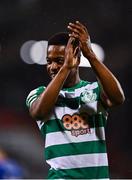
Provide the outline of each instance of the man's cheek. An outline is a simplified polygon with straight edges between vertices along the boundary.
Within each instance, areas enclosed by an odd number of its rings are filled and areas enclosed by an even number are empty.
[[[47,72],[49,76],[50,74],[50,69],[51,68],[47,67]]]

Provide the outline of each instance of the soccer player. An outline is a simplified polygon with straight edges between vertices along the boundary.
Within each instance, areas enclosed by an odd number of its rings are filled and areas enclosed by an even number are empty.
[[[47,163],[51,166],[48,175],[49,179],[109,179],[107,154],[105,138],[105,128],[107,117],[107,112],[108,108],[124,103],[124,94],[119,82],[109,69],[102,63],[99,60],[96,56],[91,47],[90,36],[86,27],[78,21],[74,23],[69,23],[67,27],[70,33],[60,33],[53,36],[48,40],[47,57],[47,71],[52,80],[47,87],[43,86],[37,88],[29,93],[26,102],[30,112],[31,116],[37,120],[40,129],[45,138],[45,155]],[[90,82],[80,79],[79,74],[80,52],[88,59],[97,78],[97,82]]]

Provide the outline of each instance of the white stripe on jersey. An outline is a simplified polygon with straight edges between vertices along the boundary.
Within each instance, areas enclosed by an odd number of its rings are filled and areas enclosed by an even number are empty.
[[[98,153],[100,154],[93,153],[95,154],[91,154],[75,155],[59,157],[48,160],[47,161],[48,165],[49,163],[52,169],[53,168],[57,170],[58,169],[69,169],[76,168],[91,167],[104,166],[108,166],[107,155],[106,153]]]
[[[91,134],[87,134],[89,133],[82,135],[81,135],[77,137],[70,134],[72,133],[69,131],[64,131],[64,133],[60,132],[55,132],[49,133],[46,135],[46,139],[45,146],[46,147],[54,145],[68,144],[71,143],[85,142],[92,141],[101,140],[105,140],[105,136],[104,127],[100,127],[98,128],[91,128],[91,130],[90,128]]]

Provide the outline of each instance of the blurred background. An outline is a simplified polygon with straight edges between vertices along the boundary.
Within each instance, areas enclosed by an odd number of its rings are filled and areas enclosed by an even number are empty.
[[[32,43],[43,40],[48,40],[49,37],[55,33],[68,30],[66,28],[69,22],[79,21],[86,25],[91,36],[92,42],[100,45],[103,49],[105,54],[104,63],[114,73],[121,83],[125,93],[126,99],[125,103],[121,106],[111,109],[107,125],[106,131],[108,150],[108,154],[110,166],[110,174],[111,178],[132,178],[132,143],[131,139],[132,125],[131,113],[132,103],[132,85],[131,81],[132,73],[132,6],[132,0],[107,0],[94,0],[90,1],[72,0],[51,0],[0,0],[0,87],[0,146],[1,154],[0,159],[8,160],[10,159],[17,162],[17,167],[22,169],[19,174],[15,176],[14,174],[11,176],[25,178],[45,178],[47,175],[48,166],[47,166],[43,157],[43,149],[44,141],[41,136],[35,121],[30,117],[25,102],[27,96],[31,90],[42,85],[47,85],[50,80],[47,75],[45,66],[33,62],[29,56],[29,46],[26,46],[24,51],[27,56],[28,63],[24,62],[21,53],[23,45],[28,41],[31,47]],[[80,72],[81,78],[91,81],[95,81],[95,76],[90,67],[80,67]]]

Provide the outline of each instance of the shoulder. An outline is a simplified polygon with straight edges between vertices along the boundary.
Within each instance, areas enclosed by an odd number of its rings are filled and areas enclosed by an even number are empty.
[[[35,99],[36,100],[40,94],[44,91],[46,87],[45,86],[42,86],[38,87],[35,89],[31,91],[30,92],[27,97],[26,100],[26,104],[29,108]]]

